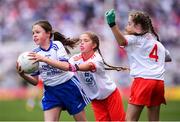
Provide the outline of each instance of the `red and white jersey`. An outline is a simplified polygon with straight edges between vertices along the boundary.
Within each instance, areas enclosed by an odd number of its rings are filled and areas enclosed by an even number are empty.
[[[107,74],[104,68],[104,64],[100,55],[98,54],[100,53],[95,52],[92,57],[85,61],[81,55],[81,53],[79,54],[77,54],[70,58],[69,62],[72,64],[78,64],[89,63],[93,63],[95,67],[95,71],[91,72],[92,71],[85,71],[87,72],[79,71],[77,72],[77,76],[79,79],[82,85],[83,89],[86,94],[91,100],[95,99],[99,100],[107,98],[116,88],[116,85],[110,78]]]
[[[158,41],[157,41],[156,37],[151,34],[152,33],[148,33],[142,36],[128,35],[125,36],[125,37],[127,41],[127,44],[125,48],[127,52],[129,60],[130,66],[130,75],[135,78],[136,77],[140,77],[144,78],[153,79],[164,80],[164,76],[165,68],[164,70],[165,60],[165,49],[163,45]]]

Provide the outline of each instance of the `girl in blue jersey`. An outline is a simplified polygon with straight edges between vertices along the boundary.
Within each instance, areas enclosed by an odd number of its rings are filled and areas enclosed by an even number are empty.
[[[44,120],[47,121],[58,121],[60,117],[60,114],[63,109],[67,110],[69,114],[73,116],[76,121],[86,121],[86,117],[85,113],[84,108],[89,102],[89,100],[84,93],[81,88],[79,84],[79,82],[72,72],[64,71],[60,69],[59,69],[57,65],[59,61],[68,61],[68,57],[67,52],[69,52],[67,48],[64,48],[64,46],[68,46],[72,48],[73,48],[76,43],[75,41],[71,40],[58,32],[53,32],[52,27],[48,21],[43,20],[35,23],[32,28],[33,38],[34,41],[39,47],[33,51],[37,54],[39,54],[44,57],[48,57],[49,61],[50,62],[41,62],[41,60],[39,60],[39,70],[31,75],[25,74],[23,70],[21,70],[21,66],[17,65],[17,70],[20,76],[26,80],[33,85],[37,85],[38,83],[38,74],[41,77],[44,84],[44,94],[42,100],[42,104],[44,112]],[[54,36],[53,40],[50,39]]]

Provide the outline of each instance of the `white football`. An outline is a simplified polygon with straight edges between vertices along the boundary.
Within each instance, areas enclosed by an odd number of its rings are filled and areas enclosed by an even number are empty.
[[[25,53],[21,53],[19,56],[17,61],[19,65],[20,65],[22,70],[24,70],[24,73],[30,74],[38,70],[39,64],[38,62],[34,63],[34,60],[29,60],[30,56],[28,56],[29,52],[23,52]]]

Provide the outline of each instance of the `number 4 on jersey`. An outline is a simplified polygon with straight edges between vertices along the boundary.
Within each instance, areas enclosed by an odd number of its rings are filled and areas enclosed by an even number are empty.
[[[158,55],[157,54],[158,48],[157,44],[155,44],[149,55],[149,58],[151,58],[155,59],[156,63],[158,60]]]

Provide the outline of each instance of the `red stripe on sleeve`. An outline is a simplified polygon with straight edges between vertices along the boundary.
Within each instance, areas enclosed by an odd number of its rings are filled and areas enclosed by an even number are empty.
[[[96,71],[96,67],[94,63],[90,62],[88,63],[91,67],[91,72],[95,72]]]

